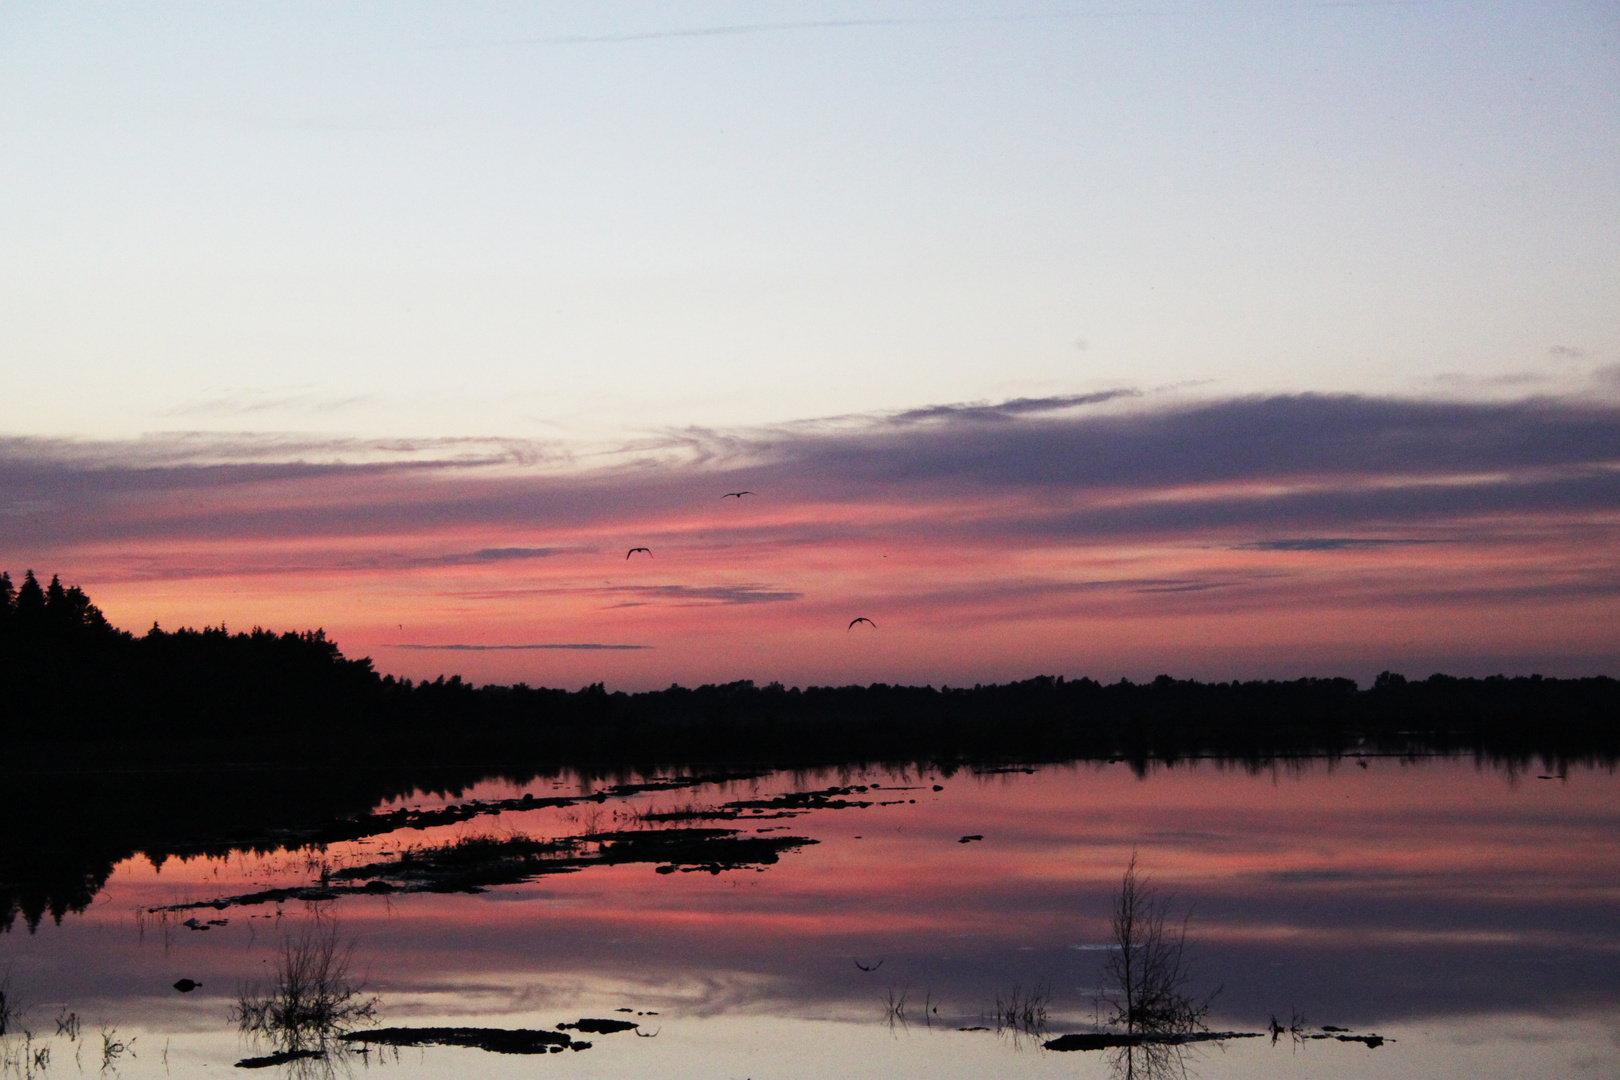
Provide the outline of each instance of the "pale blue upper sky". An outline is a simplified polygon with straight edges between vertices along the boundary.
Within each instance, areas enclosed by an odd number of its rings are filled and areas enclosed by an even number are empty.
[[[667,425],[747,425],[941,402],[1183,385],[1191,394],[1320,389],[1431,396],[1615,393],[1620,362],[1620,5],[1613,3],[951,3],[69,4],[0,2],[0,433],[118,437],[156,431],[317,431],[380,435],[606,436]]]

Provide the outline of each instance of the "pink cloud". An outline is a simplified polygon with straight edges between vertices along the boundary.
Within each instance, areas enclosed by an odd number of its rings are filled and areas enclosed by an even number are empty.
[[[939,408],[758,431],[677,433],[629,448],[597,468],[569,466],[558,452],[517,442],[268,443],[263,440],[112,444],[10,441],[0,448],[10,560],[81,581],[119,624],[325,625],[352,655],[371,654],[383,670],[418,676],[456,670],[479,680],[642,686],[747,678],[797,682],[990,680],[1035,673],[1236,676],[1342,672],[1364,678],[1382,667],[1614,671],[1619,637],[1620,409],[1542,402],[1489,405],[1307,396],[1245,399],[1157,409],[1074,399]],[[493,648],[522,644],[647,644],[639,650]],[[878,633],[844,629],[857,614],[876,620]],[[649,546],[653,558],[623,559],[630,546]],[[719,496],[744,487],[759,493],[743,501]]]

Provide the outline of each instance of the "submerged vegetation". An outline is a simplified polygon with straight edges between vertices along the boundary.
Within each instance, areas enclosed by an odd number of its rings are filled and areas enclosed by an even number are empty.
[[[351,973],[354,945],[340,945],[337,923],[314,905],[311,919],[295,934],[283,939],[269,983],[242,988],[229,1016],[240,1032],[269,1053],[238,1060],[238,1068],[257,1069],[291,1064],[294,1076],[314,1078],[334,1075],[333,1062],[353,1053],[366,1054],[369,1047],[466,1047],[506,1054],[539,1054],[590,1049],[592,1044],[561,1033],[569,1030],[584,1034],[609,1034],[639,1029],[634,1021],[587,1018],[557,1025],[557,1031],[468,1027],[373,1028],[381,999],[363,994],[364,987]]]
[[[445,844],[406,848],[394,859],[322,873],[318,883],[176,904],[150,910],[156,913],[294,901],[319,903],[354,894],[482,892],[490,886],[523,883],[548,874],[573,872],[589,866],[656,863],[658,873],[759,869],[777,862],[783,852],[819,842],[802,836],[744,836],[730,829],[665,828],[643,831],[610,832],[543,840],[522,836],[467,836]]]
[[[1105,983],[1097,1000],[1097,1030],[1063,1035],[1041,1043],[1044,1049],[1061,1052],[1110,1050],[1109,1073],[1122,1080],[1184,1080],[1189,1074],[1189,1061],[1198,1044],[1264,1038],[1267,1031],[1212,1031],[1206,1021],[1220,990],[1198,991],[1188,941],[1189,912],[1178,922],[1172,919],[1171,901],[1138,872],[1134,851],[1124,871],[1110,911],[1111,946],[1102,969]],[[1289,1034],[1295,1044],[1329,1039],[1378,1049],[1387,1040],[1378,1034],[1352,1034],[1346,1027],[1324,1026],[1319,1034],[1305,1030],[1303,1017],[1295,1011],[1291,1026],[1284,1028],[1273,1014],[1268,1031],[1274,1046],[1282,1034]]]
[[[243,986],[229,1017],[243,1035],[274,1048],[271,1054],[247,1061],[269,1065],[324,1056],[336,1041],[374,1019],[379,999],[363,995],[363,986],[351,974],[353,945],[339,946],[337,922],[317,914],[297,934],[283,938],[268,985]]]
[[[993,1016],[997,1032],[1010,1032],[1016,1035],[1039,1036],[1045,1031],[1048,1021],[1048,1010],[1052,997],[1049,987],[1042,982],[1027,990],[1015,983],[1005,994],[997,993],[993,1008]]]

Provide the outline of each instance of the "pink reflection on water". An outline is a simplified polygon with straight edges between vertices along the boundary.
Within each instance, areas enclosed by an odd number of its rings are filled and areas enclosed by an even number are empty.
[[[1500,925],[1436,925],[1432,915],[1445,907],[1493,912],[1513,905],[1606,904],[1620,899],[1620,805],[1613,775],[1586,770],[1552,781],[1480,771],[1464,762],[1401,763],[1387,759],[1251,773],[1208,763],[1138,778],[1124,765],[1086,765],[1010,774],[864,778],[882,785],[854,798],[900,804],[812,812],[796,818],[692,823],[742,829],[769,829],[817,840],[762,871],[656,874],[651,864],[598,867],[469,896],[341,900],[342,918],[359,935],[433,924],[472,968],[495,962],[516,941],[562,936],[580,943],[603,935],[694,944],[711,961],[749,956],[766,949],[926,948],[931,939],[955,934],[1044,947],[1105,940],[1107,896],[1133,849],[1157,884],[1198,907],[1197,934],[1226,942],[1308,940],[1590,941],[1590,929]],[[740,797],[825,787],[839,778],[824,775],[731,784],[493,816],[307,852],[170,862],[160,870],[137,858],[120,865],[106,892],[113,911],[309,882],[321,871],[389,857],[406,846],[439,844],[474,835],[560,836],[636,826],[635,812],[717,804]],[[405,800],[412,805],[521,795],[521,789],[491,783],[455,799]],[[393,956],[402,976],[414,967],[415,946]],[[219,914],[239,920],[275,909],[231,908]],[[1391,916],[1404,903],[1412,918]]]
[[[490,816],[311,851],[121,864],[87,915],[0,939],[0,962],[36,1002],[61,1002],[98,1022],[141,1025],[147,1042],[225,1039],[224,1011],[238,988],[262,977],[284,935],[309,917],[302,903],[196,909],[201,929],[131,914],[140,908],[312,881],[323,864],[337,868],[475,834],[555,836],[634,825],[635,813],[855,783],[869,788],[848,797],[891,804],[716,826],[775,829],[817,840],[761,871],[657,874],[652,864],[595,867],[474,894],[355,896],[328,904],[388,1022],[541,1026],[624,1007],[658,1013],[669,1039],[612,1052],[661,1076],[682,1037],[692,1052],[757,1063],[760,1046],[808,1037],[792,1023],[880,1024],[886,993],[939,1003],[942,1029],[979,1024],[987,1003],[1013,983],[1052,987],[1054,1025],[1078,1031],[1088,1022],[1114,885],[1133,849],[1147,874],[1194,911],[1190,925],[1205,982],[1225,985],[1220,1024],[1249,1030],[1298,1004],[1318,1022],[1395,1026],[1391,1069],[1462,1060],[1425,1032],[1465,1030],[1498,1060],[1518,1060],[1510,1030],[1585,1041],[1539,1049],[1554,1074],[1574,1060],[1614,1064],[1595,1039],[1619,1018],[1620,786],[1611,772],[1578,769],[1562,780],[1480,769],[1466,761],[1376,759],[1252,772],[1209,762],[1137,776],[1125,765],[1084,764],[991,775],[892,772],[780,774],[735,783]],[[522,795],[579,794],[572,778],[411,796],[393,805],[438,806]],[[1369,1058],[1249,1057],[1251,1046],[1230,1060],[1277,1075],[1359,1075]],[[944,1042],[872,1049],[892,1075],[922,1064],[944,1076],[963,1049]],[[1019,1068],[1072,1076],[1074,1066],[1020,1060]],[[234,1045],[212,1050],[205,1076],[233,1059]],[[823,1038],[820,1061],[858,1066]],[[170,989],[181,976],[203,984],[190,996]],[[606,1051],[590,1069],[621,1067]]]

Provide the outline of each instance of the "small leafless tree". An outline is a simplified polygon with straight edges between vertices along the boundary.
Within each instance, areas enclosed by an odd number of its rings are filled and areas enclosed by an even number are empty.
[[[271,985],[243,988],[230,1016],[244,1034],[267,1038],[280,1050],[292,1051],[315,1047],[324,1049],[327,1041],[373,1019],[379,999],[362,995],[362,986],[349,976],[353,946],[339,947],[336,923],[317,914],[299,935],[285,938],[277,958]]]
[[[1206,1031],[1205,1019],[1218,990],[1201,997],[1192,988],[1193,974],[1187,947],[1187,915],[1179,924],[1171,921],[1169,898],[1161,897],[1149,882],[1137,875],[1137,858],[1133,851],[1115,900],[1111,923],[1114,945],[1104,969],[1111,986],[1103,1000],[1113,1010],[1107,1021],[1128,1033],[1154,1040]]]

